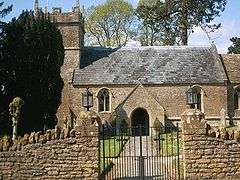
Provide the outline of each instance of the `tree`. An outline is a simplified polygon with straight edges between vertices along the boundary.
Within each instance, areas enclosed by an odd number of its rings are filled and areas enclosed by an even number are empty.
[[[12,5],[5,8],[2,7],[4,4],[3,0],[1,3],[0,1],[0,19],[4,17],[12,11],[12,7],[14,7]],[[4,23],[1,21],[0,22],[0,29],[1,27]]]
[[[106,3],[99,5],[95,7],[91,7],[88,11],[88,13],[86,19],[86,27],[87,33],[88,33],[97,40],[98,45],[106,47],[115,46],[120,46],[126,43],[128,39],[131,34],[131,27],[133,19],[133,7],[127,2],[123,0],[107,0]]]
[[[234,37],[229,40],[233,43],[228,49],[228,54],[240,54],[240,38],[236,37]]]
[[[55,25],[51,22],[49,17],[41,12],[37,13],[39,15],[34,17],[34,12],[24,11],[17,19],[13,19],[10,23],[3,27],[2,31],[3,35],[2,52],[3,55],[0,62],[0,66],[4,68],[7,73],[6,77],[2,83],[4,85],[6,101],[8,101],[3,105],[5,109],[10,102],[14,97],[20,97],[24,100],[25,104],[22,110],[22,118],[20,122],[20,133],[43,130],[44,125],[51,129],[55,124],[55,115],[59,105],[60,105],[61,93],[63,86],[63,81],[60,75],[60,71],[64,58],[64,49],[62,41],[62,37],[60,32]]]
[[[204,0],[206,1],[198,0],[164,0],[166,1],[159,0],[155,0],[154,8],[151,9],[154,16],[151,20],[156,24],[162,21],[163,22],[168,22],[165,24],[163,24],[163,27],[167,27],[170,31],[173,27],[173,29],[176,33],[172,34],[175,36],[176,44],[180,43],[187,46],[189,33],[193,32],[193,26],[199,26],[205,29],[210,29],[213,31],[219,28],[221,24],[210,24],[211,22],[225,10],[227,0]],[[157,7],[160,2],[163,11],[159,11]],[[144,15],[140,17],[144,19]],[[177,40],[181,40],[178,42]]]
[[[176,34],[175,36],[176,30],[174,24],[175,22],[168,17],[167,14],[167,10],[166,3],[162,2],[163,1],[151,0],[140,0],[137,7],[136,11],[136,15],[139,19],[140,21],[140,38],[139,38],[141,43],[146,46],[151,45],[151,46],[156,44],[161,45],[172,45],[175,43],[176,39]]]
[[[5,134],[10,131],[11,125],[8,121],[7,118],[9,117],[5,117],[3,112],[4,110],[3,106],[1,106],[2,104],[6,104],[6,98],[4,98],[5,91],[5,87],[3,84],[3,82],[6,82],[8,78],[8,73],[1,64],[2,58],[3,57],[2,50],[2,40],[3,36],[2,29],[3,27],[6,23],[2,21],[2,17],[3,18],[12,11],[12,5],[5,8],[3,7],[4,3],[3,0],[1,3],[0,1],[0,134]]]

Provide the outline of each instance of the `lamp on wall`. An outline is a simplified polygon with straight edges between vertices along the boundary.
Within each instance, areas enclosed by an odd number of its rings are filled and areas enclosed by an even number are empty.
[[[190,88],[186,93],[187,105],[191,105],[189,106],[192,107],[196,104],[198,103],[197,95],[197,91],[193,88]]]
[[[84,106],[87,110],[88,112],[90,108],[93,107],[93,95],[89,90],[89,89],[88,87],[84,93],[82,93],[82,102],[83,108]]]

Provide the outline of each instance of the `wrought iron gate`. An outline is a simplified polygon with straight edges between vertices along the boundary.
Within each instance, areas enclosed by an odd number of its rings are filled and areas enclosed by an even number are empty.
[[[99,163],[100,171],[100,179],[112,180],[131,179],[139,179],[143,180],[152,179],[182,179],[181,150],[181,141],[179,137],[179,130],[178,125],[176,127],[170,126],[172,127],[154,128],[147,128],[142,126],[118,129],[107,126],[102,126],[100,137],[100,159]]]

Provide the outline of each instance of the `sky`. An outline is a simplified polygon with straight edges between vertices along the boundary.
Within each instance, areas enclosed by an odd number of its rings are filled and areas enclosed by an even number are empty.
[[[223,54],[227,52],[227,49],[231,44],[230,38],[235,36],[240,37],[240,0],[227,0],[227,4],[226,9],[221,15],[214,20],[214,23],[221,23],[222,25],[219,30],[215,32],[210,34],[210,40],[207,36],[199,27],[194,27],[194,33],[190,35],[189,40],[189,45],[197,46],[206,45],[210,45],[214,40],[214,44],[217,46],[218,52]],[[34,4],[34,0],[4,0],[5,5],[13,4],[13,11],[4,19],[7,21],[14,17],[17,17],[23,10],[28,9],[33,9]],[[39,0],[40,7],[44,7],[48,4],[49,10],[53,7],[61,7],[65,11],[69,11],[76,4],[76,0]],[[105,2],[105,0],[80,0],[80,4],[86,8],[92,5],[96,5]],[[139,0],[127,0],[129,1],[135,8]]]

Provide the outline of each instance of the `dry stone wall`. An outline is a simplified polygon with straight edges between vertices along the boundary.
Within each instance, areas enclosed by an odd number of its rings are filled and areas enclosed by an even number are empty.
[[[212,130],[210,126],[206,124],[206,122],[204,119],[204,114],[197,110],[186,110],[182,117],[182,126],[183,130],[182,134],[183,142],[183,151],[184,173],[186,179],[240,179],[240,136],[239,132],[229,132],[225,130],[227,129]]]
[[[71,130],[67,129],[63,130],[59,129],[49,131],[45,134],[41,134],[40,132],[25,136],[14,142],[9,139],[2,139],[0,145],[0,179],[15,179],[13,180],[22,179],[65,179],[98,179],[98,129],[94,123],[93,125],[91,120],[86,120],[84,126],[78,124],[75,129]]]

